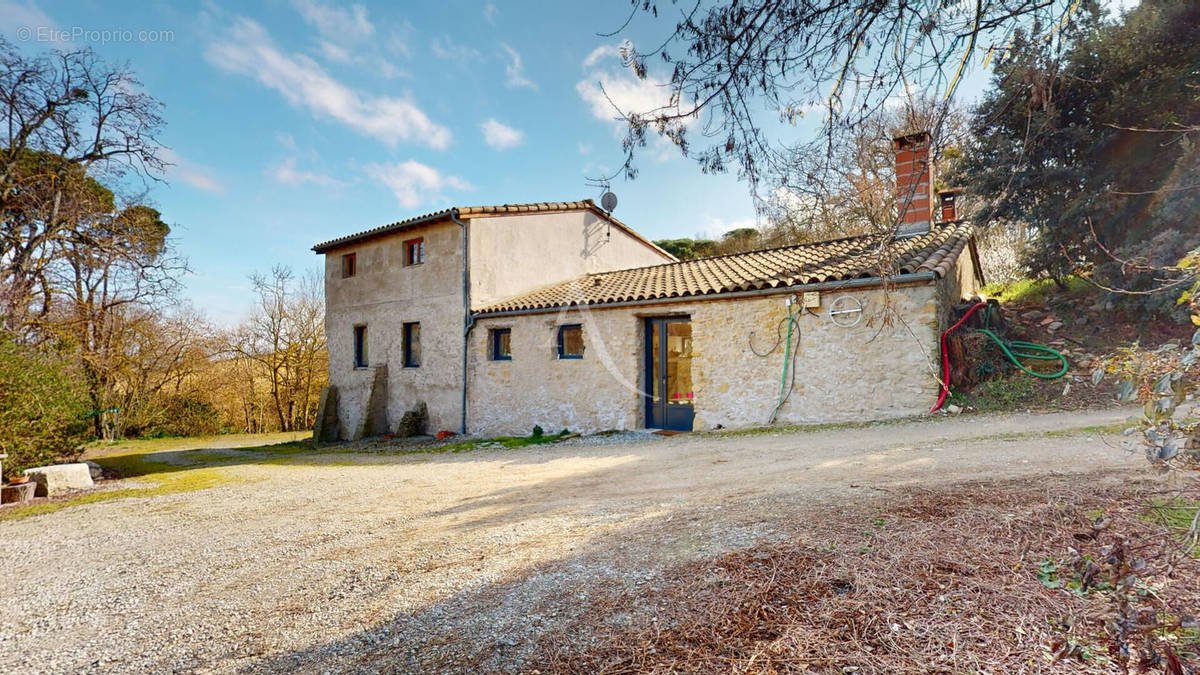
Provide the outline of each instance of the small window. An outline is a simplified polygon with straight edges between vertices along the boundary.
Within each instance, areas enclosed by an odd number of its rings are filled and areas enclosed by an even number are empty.
[[[344,254],[341,258],[342,264],[342,278],[348,278],[356,276],[357,267],[356,266],[356,253]]]
[[[403,365],[407,368],[420,367],[421,357],[420,330],[420,323],[415,322],[403,323]]]
[[[579,324],[561,325],[558,330],[558,357],[561,359],[581,359],[583,356],[584,346],[582,332],[582,326]]]
[[[490,359],[496,361],[512,359],[511,352],[511,328],[498,328],[491,330],[489,334],[490,348]]]
[[[356,325],[354,329],[354,367],[359,368],[364,368],[368,366],[368,356],[367,325]]]
[[[425,244],[423,238],[419,238],[410,240],[404,242],[404,262],[405,266],[415,265],[424,263],[425,259]]]

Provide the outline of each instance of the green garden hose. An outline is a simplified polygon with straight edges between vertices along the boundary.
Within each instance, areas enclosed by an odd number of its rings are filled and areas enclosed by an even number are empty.
[[[1045,379],[1058,379],[1068,372],[1068,361],[1064,355],[1050,347],[1026,341],[1017,341],[1006,342],[990,330],[985,328],[971,330],[986,335],[996,343],[1011,362],[1024,372],[1032,376]],[[1032,370],[1021,362],[1019,359],[1048,361],[1057,360],[1061,362],[1061,368],[1053,373],[1043,373]]]
[[[1067,373],[1069,368],[1067,358],[1056,350],[1050,347],[1031,342],[1018,340],[1006,342],[990,330],[990,322],[993,304],[987,303],[984,314],[984,328],[971,330],[985,334],[993,340],[1001,349],[1011,362],[1024,372],[1032,376],[1044,379],[1058,379]],[[1052,374],[1037,372],[1024,365],[1019,359],[1046,361],[1057,360],[1061,362],[1061,368],[1056,372]]]

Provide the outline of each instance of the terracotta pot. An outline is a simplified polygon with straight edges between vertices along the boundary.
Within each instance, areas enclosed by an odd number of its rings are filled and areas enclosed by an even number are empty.
[[[29,477],[24,475],[19,476],[9,477],[9,483],[13,485],[18,485],[27,483],[29,481]]]

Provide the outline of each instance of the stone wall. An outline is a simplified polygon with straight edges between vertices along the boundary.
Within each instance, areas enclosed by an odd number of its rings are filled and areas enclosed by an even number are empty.
[[[392,430],[404,413],[423,400],[428,406],[431,428],[459,430],[461,417],[461,365],[464,310],[461,292],[461,229],[453,223],[446,222],[330,251],[326,256],[326,328],[330,359],[330,383],[338,389],[338,415],[343,438],[352,437],[362,427],[376,367],[386,366],[386,426]],[[422,359],[419,368],[403,368],[402,325],[407,322],[420,322]],[[354,325],[367,325],[369,368],[354,368]],[[403,242],[416,237],[425,238],[426,256],[424,264],[404,266]],[[358,270],[355,277],[342,279],[341,255],[356,252]]]
[[[782,346],[766,357],[756,356],[750,344],[762,354],[776,344],[776,328],[787,313],[784,294],[757,297],[732,298],[574,312],[483,319],[478,321],[470,342],[469,432],[484,434],[528,434],[535,424],[550,432],[565,428],[586,433],[610,429],[639,428],[645,424],[641,400],[644,358],[643,319],[650,316],[687,315],[692,319],[695,430],[765,425],[778,399],[783,363]],[[824,292],[818,317],[805,312],[798,321],[802,336],[796,364],[796,385],[777,418],[781,424],[889,418],[925,412],[935,399],[938,315],[934,283],[893,288],[890,297],[899,319],[886,326],[879,315],[884,294],[877,289]],[[584,325],[585,358],[561,361],[556,355],[556,325],[579,322]],[[828,320],[828,305],[841,294],[862,300],[865,310],[858,325],[846,329]],[[488,361],[488,330],[497,327],[512,328],[512,361]]]

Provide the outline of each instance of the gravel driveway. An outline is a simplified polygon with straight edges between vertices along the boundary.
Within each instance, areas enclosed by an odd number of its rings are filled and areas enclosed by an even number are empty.
[[[0,596],[8,600],[0,619],[0,671],[309,671],[375,669],[414,671],[455,662],[455,655],[488,651],[501,666],[518,667],[522,643],[557,620],[585,610],[588,592],[600,584],[650,585],[664,566],[778,537],[803,527],[795,515],[818,508],[840,509],[885,491],[936,489],[939,484],[1066,473],[1116,475],[1143,470],[1144,462],[1086,427],[1119,423],[1129,412],[1107,410],[1043,415],[974,416],[846,429],[721,436],[699,434],[608,443],[585,440],[521,449],[421,455],[318,454],[294,456],[282,464],[245,463],[223,469],[232,480],[221,487],[174,495],[116,500],[0,523]],[[387,645],[388,663],[363,661],[364,646],[376,654]]]

